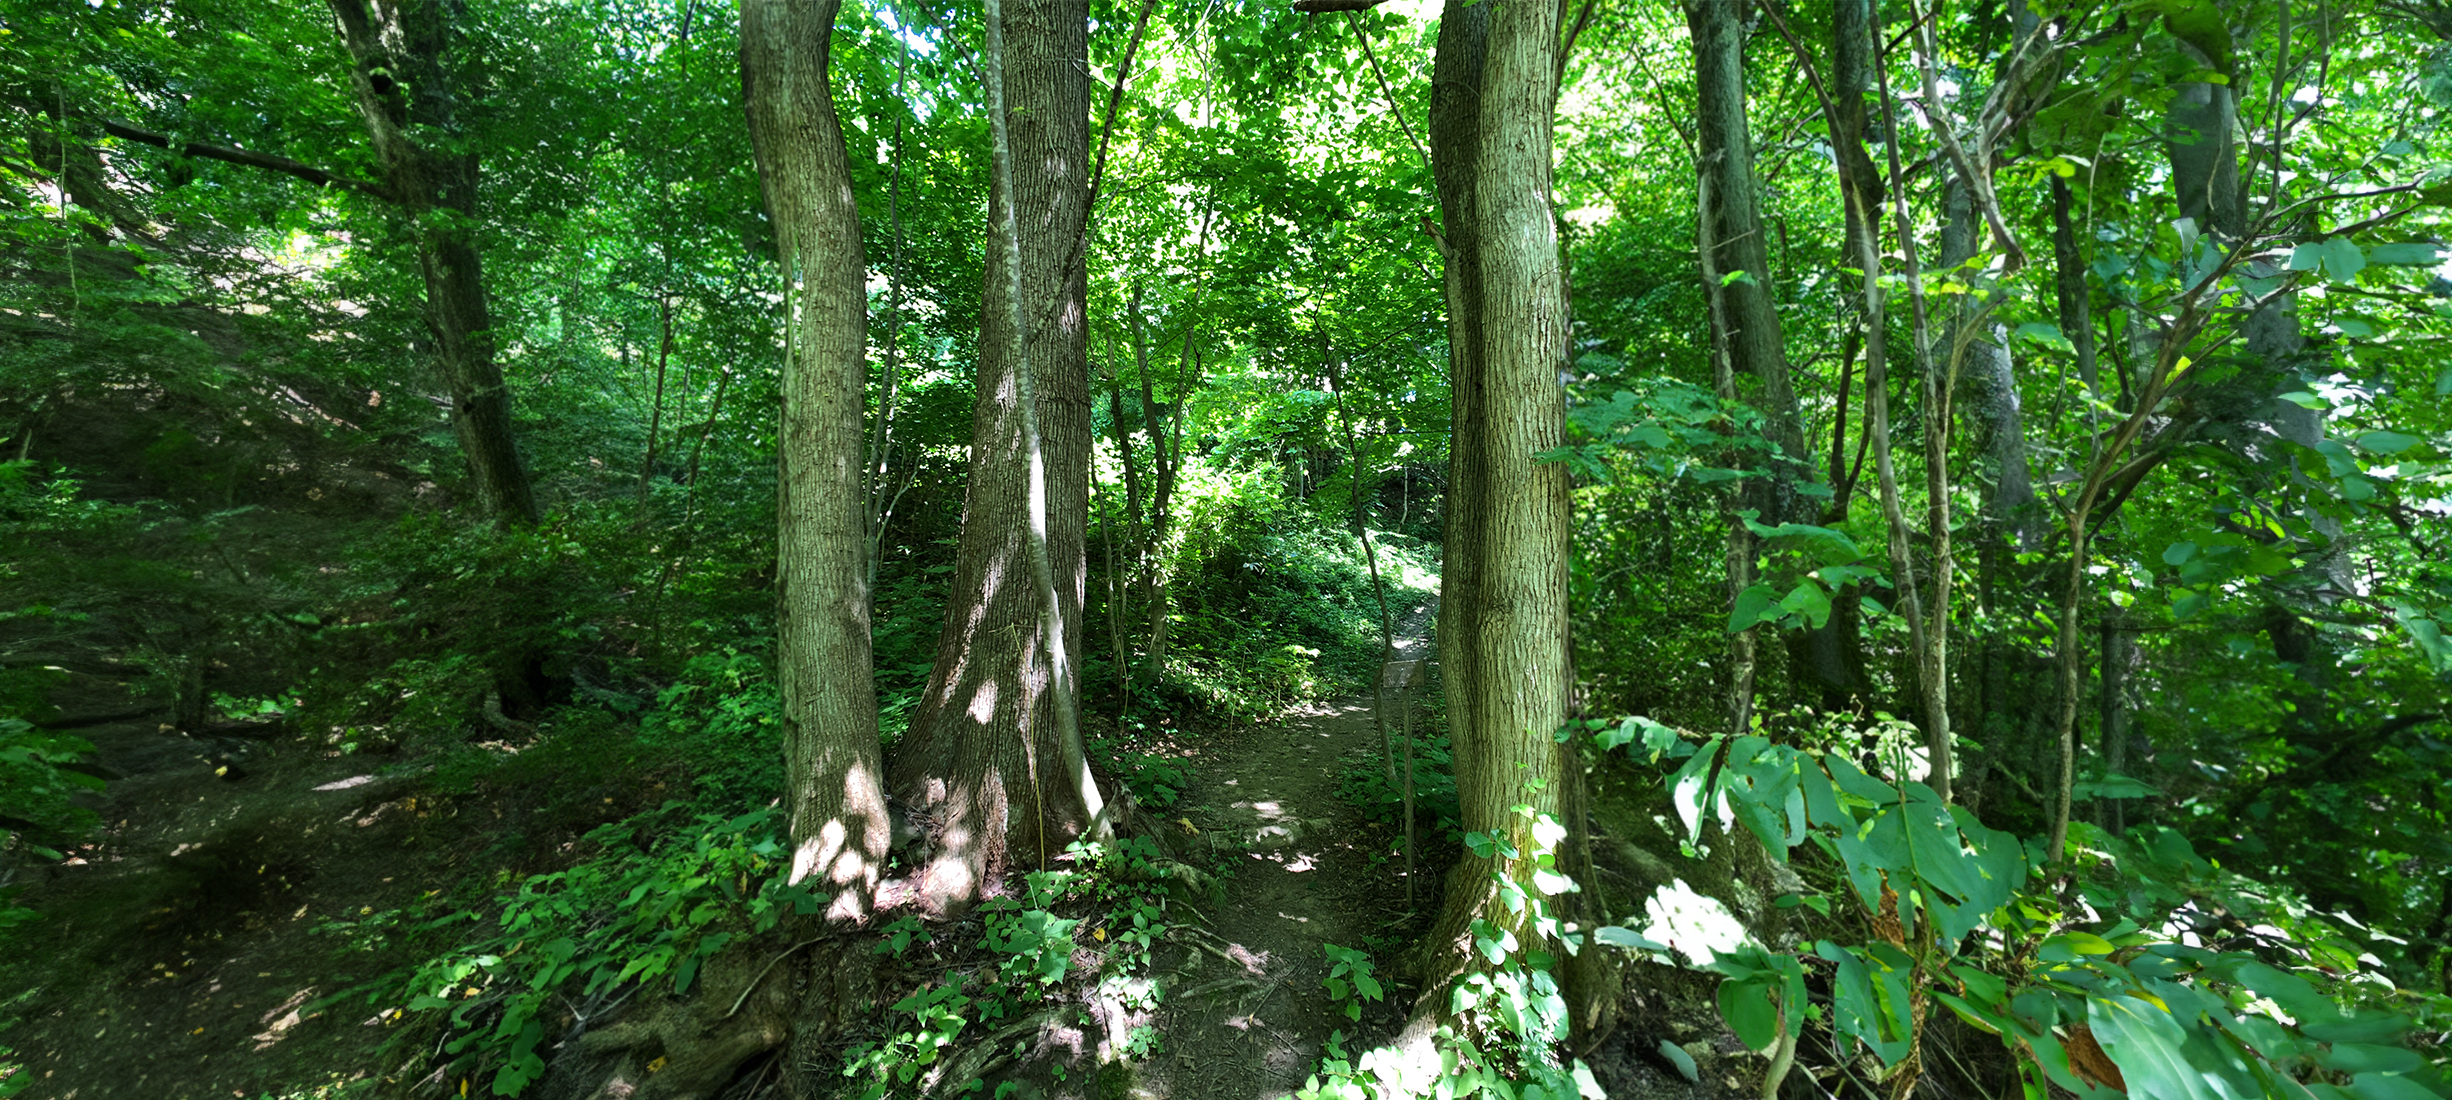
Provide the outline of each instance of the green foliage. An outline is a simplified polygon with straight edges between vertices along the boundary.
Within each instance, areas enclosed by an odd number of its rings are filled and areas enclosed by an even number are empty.
[[[675,681],[657,693],[653,709],[641,717],[639,740],[689,771],[700,802],[710,808],[738,807],[770,802],[783,793],[783,749],[779,695],[766,662],[757,655],[726,649],[689,658]]]
[[[1426,732],[1438,726],[1436,722],[1419,723],[1413,736],[1414,794],[1416,812],[1432,821],[1434,834],[1461,843],[1460,806],[1453,771],[1452,752],[1448,736],[1441,732]],[[1375,748],[1364,758],[1350,760],[1341,778],[1339,794],[1372,821],[1401,828],[1405,792],[1400,778],[1391,782]],[[1403,745],[1396,747],[1399,769],[1403,768]],[[1400,731],[1391,733],[1392,741],[1401,741],[1404,734]]]
[[[1161,736],[1143,717],[1126,719],[1124,731],[1116,738],[1091,737],[1088,746],[1092,756],[1105,762],[1107,771],[1118,778],[1144,808],[1164,809],[1173,806],[1191,781],[1180,754],[1141,751],[1133,746],[1154,740]]]
[[[603,1004],[628,985],[668,982],[675,993],[687,993],[703,964],[738,938],[771,932],[788,913],[814,914],[826,900],[820,893],[783,882],[785,848],[775,835],[776,813],[763,809],[729,818],[706,814],[650,843],[643,835],[656,821],[683,808],[678,802],[646,816],[599,828],[586,837],[600,853],[566,870],[532,877],[479,909],[436,904],[324,923],[318,929],[362,951],[402,934],[422,937],[461,925],[474,925],[440,954],[330,999],[360,995],[390,1022],[404,1017],[422,1024],[403,1041],[426,1045],[441,1032],[438,1060],[449,1074],[474,1077],[490,1069],[493,1095],[517,1096],[544,1071],[542,1044],[550,1007],[565,996]]]
[[[1331,969],[1322,982],[1332,1001],[1336,1003],[1349,1021],[1360,1021],[1364,1002],[1378,1002],[1384,1000],[1384,990],[1375,975],[1374,964],[1367,952],[1332,944],[1322,944]]]
[[[898,1095],[919,1095],[928,1075],[971,1023],[994,1024],[1026,1009],[1067,998],[1077,953],[1099,950],[1099,966],[1090,995],[1130,1011],[1156,1007],[1158,992],[1150,973],[1155,945],[1164,932],[1168,873],[1152,843],[1132,837],[1104,846],[1077,842],[1066,849],[1069,867],[1027,873],[1022,896],[993,898],[984,908],[983,962],[925,982],[891,1008],[898,1016],[873,1040],[856,1044],[848,1053],[842,1075],[851,1080],[862,1100]],[[924,933],[917,918],[906,916],[886,926],[876,951],[898,957]],[[1137,1058],[1157,1050],[1158,1036],[1145,1030],[1133,1035],[1121,1055]],[[935,1081],[931,1089],[965,1095],[983,1082]]]
[[[1529,846],[1521,848],[1504,833],[1468,833],[1464,843],[1476,858],[1491,861],[1490,882],[1506,914],[1503,923],[1482,917],[1471,924],[1474,962],[1448,989],[1448,1023],[1438,1027],[1431,1043],[1410,1051],[1381,1046],[1349,1061],[1335,1039],[1320,1069],[1297,1094],[1305,1100],[1388,1100],[1421,1097],[1509,1100],[1570,1100],[1599,1093],[1587,1067],[1561,1057],[1568,1030],[1568,1010],[1553,972],[1557,959],[1542,943],[1572,954],[1584,948],[1586,938],[1550,913],[1548,899],[1580,890],[1579,885],[1556,869],[1556,850],[1568,831],[1551,816],[1520,804],[1514,810]],[[1367,997],[1368,957],[1332,945],[1326,950]],[[1359,1005],[1348,1003],[1348,1018],[1359,1019]]]
[[[1254,720],[1303,701],[1353,690],[1377,673],[1382,647],[1378,605],[1358,540],[1345,531],[1317,526],[1271,496],[1263,481],[1242,477],[1217,480],[1191,494],[1182,540],[1171,556],[1179,624],[1168,673],[1190,697],[1212,710]],[[1374,536],[1391,612],[1400,615],[1429,595],[1435,574],[1430,564],[1433,547],[1376,531]]]
[[[2087,908],[2067,910],[2041,875],[2045,854],[1941,801],[1923,784],[1870,777],[1844,755],[1803,751],[1748,736],[1705,740],[1667,782],[1690,836],[1716,818],[1724,827],[1741,823],[1779,859],[1803,845],[1840,867],[1876,937],[1863,945],[1820,940],[1807,952],[1776,952],[1749,943],[1712,957],[1723,1015],[1742,1041],[1757,1049],[1792,1043],[1810,1011],[1825,1011],[1841,1052],[1858,1043],[1889,1067],[1912,1059],[1925,1032],[1910,1005],[1926,995],[2009,1048],[2031,1092],[2053,1085],[2083,1097],[2099,1095],[2100,1071],[2088,1059],[2098,1041],[2135,1095],[2174,1100],[2300,1095],[2423,1096],[2452,1094],[2441,1070],[2397,1042],[2411,1029],[2452,1009],[2442,996],[2397,992],[2323,922],[2290,917],[2197,857],[2179,834],[2157,828],[2108,844],[2106,861],[2081,880]],[[2200,944],[2189,917],[2229,912],[2220,902],[2238,899],[2294,929],[2246,947]],[[1674,757],[1678,747],[1660,726],[1630,722],[1601,740],[1604,749],[1642,739],[1645,755]],[[1831,967],[1828,1004],[1809,1009],[1804,969]]]
[[[59,848],[74,841],[98,820],[94,812],[71,801],[71,796],[82,791],[98,791],[105,785],[102,779],[68,768],[94,749],[91,744],[76,737],[40,730],[18,717],[0,717],[0,805],[6,805],[8,821],[0,822],[0,855],[13,864],[23,856],[51,862],[64,858]],[[12,925],[37,918],[36,912],[13,903],[19,887],[9,881],[14,874],[0,874],[0,934]]]

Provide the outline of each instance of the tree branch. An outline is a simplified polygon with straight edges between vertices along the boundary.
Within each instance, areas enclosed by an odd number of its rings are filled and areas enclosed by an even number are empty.
[[[172,151],[184,156],[197,157],[257,168],[292,176],[319,186],[350,189],[388,201],[397,201],[392,192],[382,185],[331,172],[281,156],[196,142],[183,141],[112,119],[92,117],[92,121],[111,136]]]
[[[1290,6],[1293,11],[1307,14],[1362,11],[1377,7],[1386,0],[1295,0]]]
[[[1361,8],[1348,9],[1348,22],[1359,43],[1405,137],[1420,157],[1426,170],[1433,168],[1430,156],[1416,137],[1403,113],[1401,105],[1375,56],[1366,31],[1357,13]]]

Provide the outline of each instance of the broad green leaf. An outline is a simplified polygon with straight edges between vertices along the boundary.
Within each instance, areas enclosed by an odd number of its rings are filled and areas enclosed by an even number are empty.
[[[1776,619],[1778,596],[1775,589],[1766,584],[1755,584],[1741,592],[1735,600],[1726,628],[1727,634],[1737,634],[1767,619]]]
[[[1821,629],[1827,622],[1831,613],[1832,605],[1829,597],[1818,584],[1809,580],[1800,582],[1781,602],[1781,607],[1788,612],[1802,616],[1808,628]]]
[[[2357,1073],[2349,1087],[2349,1092],[2361,1100],[2440,1100],[2436,1093],[2407,1076],[2374,1072]]]
[[[2141,1100],[2249,1100],[2246,1096],[2232,1097],[2214,1088],[2186,1055],[2187,1031],[2168,1013],[2146,1001],[2125,995],[2087,998],[2087,1017],[2095,1037],[2121,1071],[2131,1097]]]
[[[2338,1043],[2316,1054],[2316,1061],[2326,1069],[2353,1074],[2380,1073],[2405,1073],[2423,1066],[2426,1060],[2415,1051],[2402,1047],[2352,1043]]]
[[[1763,973],[1751,977],[1726,979],[1718,986],[1717,999],[1722,1015],[1741,1042],[1750,1048],[1760,1050],[1769,1046],[1779,1033],[1779,1013],[1775,998],[1778,987],[1776,974]]]
[[[1621,947],[1659,952],[1669,952],[1670,946],[1650,939],[1626,927],[1614,925],[1597,927],[1593,932],[1595,942]]]
[[[2417,437],[2393,431],[2379,430],[2365,433],[2358,437],[2357,442],[2360,448],[2376,454],[2393,454],[2410,448],[2420,442]]]
[[[2432,266],[2441,259],[2439,247],[2433,244],[2421,243],[2388,243],[2378,245],[2368,250],[2368,260],[2374,264],[2404,266]]]
[[[2057,325],[2047,322],[2029,322],[2018,325],[2013,331],[2014,336],[2060,351],[2074,351],[2073,345]]]

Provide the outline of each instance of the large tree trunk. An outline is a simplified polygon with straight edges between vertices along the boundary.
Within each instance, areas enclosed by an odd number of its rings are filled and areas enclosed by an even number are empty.
[[[1490,5],[1451,0],[1442,16],[1434,75],[1433,156],[1446,228],[1454,436],[1441,644],[1463,829],[1502,837],[1526,857],[1507,866],[1468,854],[1450,874],[1442,910],[1428,942],[1425,994],[1444,1011],[1445,979],[1465,964],[1475,919],[1514,930],[1529,947],[1558,951],[1496,896],[1493,871],[1524,879],[1530,858],[1543,848],[1519,804],[1568,827],[1557,864],[1572,876],[1581,865],[1581,774],[1554,734],[1566,719],[1569,688],[1567,589],[1569,504],[1566,470],[1536,457],[1561,444],[1565,424],[1558,373],[1565,354],[1564,296],[1550,204],[1553,99],[1558,34],[1552,5]],[[1570,1003],[1585,1020],[1606,998],[1581,989],[1573,971],[1566,975]],[[1554,916],[1572,917],[1578,894],[1546,898]]]
[[[865,467],[866,269],[843,139],[829,86],[830,44],[840,0],[753,0],[742,7],[741,64],[744,103],[766,201],[778,233],[788,291],[778,500],[779,654],[793,846],[792,882],[819,876],[840,892],[830,915],[853,918],[865,913],[889,845],[871,657]]]
[[[1089,827],[1099,810],[1067,768],[1081,747],[1062,743],[1046,619],[1034,589],[1027,537],[1030,472],[1024,433],[1020,364],[1012,353],[1009,260],[1001,246],[988,251],[970,474],[952,589],[930,680],[890,771],[892,789],[928,819],[935,847],[921,886],[936,905],[965,905],[1015,862],[1040,866]],[[1060,0],[1026,0],[1004,8],[1005,82],[1009,97],[1012,195],[999,186],[991,196],[990,224],[1001,224],[1007,202],[1018,217],[1020,314],[1028,330],[1043,451],[1048,552],[1060,622],[1079,623],[1086,580],[1085,535],[1090,434],[1083,268],[1075,261],[1085,225],[1088,96],[1086,11]]]
[[[1442,222],[1443,286],[1448,323],[1452,429],[1449,451],[1449,480],[1442,524],[1441,597],[1436,628],[1441,680],[1450,719],[1452,751],[1458,763],[1479,749],[1472,743],[1471,704],[1477,685],[1477,644],[1484,484],[1478,468],[1483,452],[1478,297],[1481,280],[1479,238],[1474,203],[1483,64],[1487,44],[1489,7],[1451,2],[1439,21],[1433,65],[1433,93],[1428,126]]]
[[[329,0],[352,60],[355,96],[381,162],[388,193],[415,223],[427,303],[425,314],[437,349],[439,369],[451,397],[453,426],[485,507],[502,522],[531,525],[539,516],[533,490],[515,445],[509,395],[499,366],[480,254],[470,229],[478,203],[478,155],[420,143],[431,136],[461,137],[453,105],[461,98],[448,57],[458,4],[435,2],[370,4],[369,0]]]

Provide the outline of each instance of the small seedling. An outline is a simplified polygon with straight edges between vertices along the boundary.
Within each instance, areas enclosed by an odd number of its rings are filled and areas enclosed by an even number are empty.
[[[1363,1001],[1378,1002],[1384,999],[1384,990],[1374,974],[1374,965],[1367,952],[1332,944],[1323,944],[1326,955],[1332,966],[1330,974],[1322,981],[1332,999],[1340,1004],[1349,1021],[1360,1021]]]

